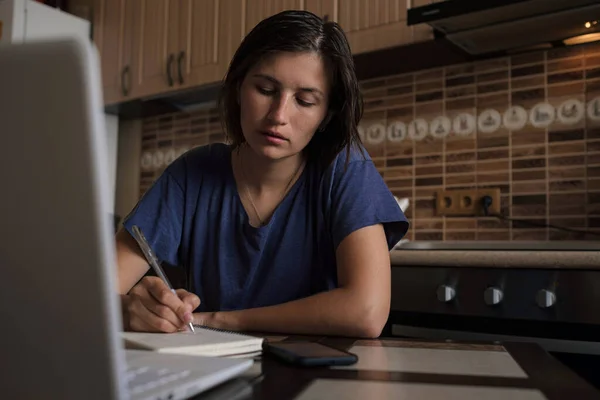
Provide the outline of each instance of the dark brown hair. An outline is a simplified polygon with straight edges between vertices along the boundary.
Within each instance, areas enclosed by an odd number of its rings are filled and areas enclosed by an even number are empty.
[[[331,78],[328,113],[323,122],[305,149],[309,161],[317,161],[327,167],[344,147],[349,152],[352,146],[361,145],[357,127],[363,113],[363,102],[356,75],[351,50],[344,33],[337,23],[324,21],[313,13],[305,11],[290,10],[276,14],[261,21],[243,40],[232,59],[219,96],[219,105],[223,127],[233,146],[238,146],[245,141],[240,122],[239,90],[242,82],[249,70],[265,57],[281,52],[315,52],[323,58]]]

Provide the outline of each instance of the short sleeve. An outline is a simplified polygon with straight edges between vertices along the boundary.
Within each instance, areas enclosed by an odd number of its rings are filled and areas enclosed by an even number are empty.
[[[361,156],[352,157],[347,164],[342,157],[338,157],[332,167],[329,194],[329,222],[335,250],[348,235],[357,230],[364,227],[377,224],[383,224],[389,251],[404,237],[408,229],[409,224],[403,212],[370,158],[365,159]]]
[[[185,197],[184,190],[176,176],[178,166],[172,165],[166,169],[143,196],[132,211],[125,219],[123,223],[128,232],[132,235],[132,228],[135,224],[141,229],[149,244],[156,254],[160,261],[165,261],[172,265],[179,265],[178,251],[182,235],[183,218]]]

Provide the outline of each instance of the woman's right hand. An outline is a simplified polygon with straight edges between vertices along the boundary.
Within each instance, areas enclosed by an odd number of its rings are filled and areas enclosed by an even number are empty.
[[[163,332],[170,333],[185,329],[188,323],[193,321],[192,312],[201,304],[198,296],[183,289],[177,289],[175,295],[160,278],[152,276],[146,276],[125,295],[121,295],[124,329],[128,331]]]

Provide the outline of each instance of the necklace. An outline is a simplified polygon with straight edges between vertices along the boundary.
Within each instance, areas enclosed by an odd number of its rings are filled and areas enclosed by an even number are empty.
[[[264,221],[261,216],[254,202],[247,183],[248,180],[243,165],[241,165],[242,174],[244,182],[245,189],[248,199],[250,202],[256,216],[259,222],[260,226],[264,226]],[[278,202],[279,203],[287,193],[293,181],[297,175],[304,165],[304,160],[292,175],[285,188]],[[244,158],[240,157],[241,164],[243,164],[243,159]]]

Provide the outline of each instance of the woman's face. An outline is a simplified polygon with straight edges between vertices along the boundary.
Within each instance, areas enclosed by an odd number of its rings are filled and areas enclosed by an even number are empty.
[[[314,53],[297,53],[285,52],[276,54],[262,61],[250,69],[243,81],[240,90],[241,126],[246,141],[257,154],[274,160],[278,160],[300,153],[310,141],[327,114],[328,106],[329,78],[324,63],[320,56]]]

